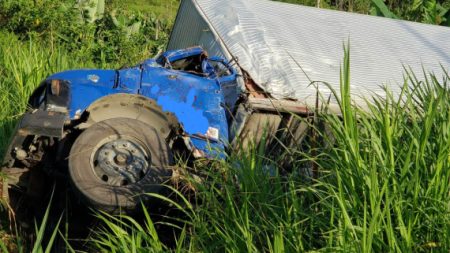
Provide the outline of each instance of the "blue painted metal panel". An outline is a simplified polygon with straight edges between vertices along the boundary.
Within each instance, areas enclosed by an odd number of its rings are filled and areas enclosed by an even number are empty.
[[[95,86],[113,88],[115,83],[116,77],[116,71],[112,70],[101,70],[83,69],[78,70],[70,70],[62,72],[57,73],[50,76],[46,79],[63,79],[69,81],[73,85],[91,85]]]
[[[210,127],[218,129],[219,139],[228,142],[228,126],[222,105],[224,101],[220,86],[216,79],[210,79],[198,76],[194,74],[162,68],[158,68],[143,66],[141,94],[155,100],[161,105],[164,110],[173,112],[183,125],[186,132],[190,134],[206,135]]]
[[[74,119],[76,114],[84,112],[91,104],[100,98],[106,96],[113,94],[122,93],[132,93],[130,90],[114,89],[102,87],[95,87],[84,85],[73,85],[71,88],[71,98],[69,110],[70,119]]]
[[[138,87],[131,89],[123,85],[119,85],[119,87],[115,88],[118,78],[116,70],[69,70],[52,75],[47,78],[48,80],[55,79],[60,79],[69,81],[70,89],[70,93],[68,110],[70,119],[75,119],[76,115],[83,112],[94,102],[98,99],[105,96],[118,93],[137,93]],[[137,80],[128,82],[126,82],[135,84],[140,81],[140,74],[137,76],[133,74],[129,76],[123,72],[121,73],[128,78],[119,79],[129,81],[131,76],[137,78]],[[131,72],[136,72],[133,68]]]
[[[117,71],[118,75],[119,75],[118,88],[122,90],[126,90],[130,92],[131,93],[138,93],[139,87],[140,89],[141,77],[141,70],[139,66],[131,68],[123,69]]]

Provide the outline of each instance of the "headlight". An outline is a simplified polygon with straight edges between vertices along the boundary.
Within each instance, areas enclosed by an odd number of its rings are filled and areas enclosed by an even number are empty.
[[[58,79],[54,79],[52,80],[48,80],[47,92],[45,100],[46,102],[46,108],[50,111],[67,111],[67,108],[69,103],[70,95],[69,96],[70,90],[69,84],[67,81]]]
[[[61,85],[60,80],[54,79],[55,80],[51,80],[51,94],[55,96],[59,96],[60,94],[61,89]]]

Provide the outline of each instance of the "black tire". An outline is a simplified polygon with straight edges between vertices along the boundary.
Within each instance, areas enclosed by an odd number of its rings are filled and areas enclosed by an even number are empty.
[[[169,167],[172,163],[172,154],[165,140],[160,137],[156,129],[138,120],[123,118],[114,118],[97,123],[86,130],[76,139],[71,149],[69,159],[69,172],[72,184],[83,200],[96,209],[112,212],[132,210],[136,208],[140,201],[145,199],[144,193],[159,193],[163,188],[162,184],[170,178],[171,174]],[[114,180],[108,181],[108,173],[112,171],[105,164],[110,165],[108,156],[99,162],[100,152],[111,147],[113,155],[119,156],[116,147],[119,142],[124,142],[133,148],[124,150],[130,154],[125,160],[126,165],[130,163],[140,165],[132,167],[129,165],[125,168],[116,164],[112,167],[117,174],[113,174]],[[117,181],[123,176],[122,172],[132,175],[136,181],[122,184]],[[140,172],[140,178],[136,179],[133,174],[126,172],[131,167],[142,168],[146,173]],[[101,175],[102,171],[107,171],[105,175]],[[140,155],[132,156],[133,152]],[[110,154],[106,150],[103,154]]]

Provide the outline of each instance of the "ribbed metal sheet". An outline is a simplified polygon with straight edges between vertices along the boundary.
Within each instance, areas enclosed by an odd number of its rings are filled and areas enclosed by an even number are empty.
[[[201,37],[204,30],[209,28],[208,24],[204,20],[199,13],[199,12],[191,1],[182,1],[180,7],[180,11],[176,19],[176,24],[172,31],[171,38],[168,45],[168,49],[179,49],[181,44],[184,47],[189,47],[197,45]]]
[[[219,40],[224,55],[231,55],[237,58],[240,66],[247,71],[257,84],[277,98],[288,98],[314,105],[316,90],[310,85],[311,81],[320,81],[327,82],[338,91],[339,85],[339,71],[343,56],[343,45],[349,41],[351,53],[351,77],[353,98],[358,104],[363,104],[362,97],[374,94],[383,94],[382,85],[389,85],[395,94],[403,82],[404,67],[410,67],[418,76],[422,76],[422,68],[442,76],[441,64],[448,71],[450,66],[450,28],[350,13],[308,7],[263,0],[184,0],[181,5],[189,3],[191,11],[198,12],[196,18],[201,17],[216,37],[211,36],[211,40]],[[177,36],[178,40],[190,41],[189,36],[199,33],[195,24],[189,29],[184,22],[184,37]],[[182,20],[180,16],[194,16],[185,8],[181,8],[175,25],[175,29]],[[325,97],[329,94],[329,89],[322,84],[319,89]]]
[[[209,25],[206,21],[206,19],[196,7],[193,2],[189,0],[190,1],[182,1],[179,9],[179,13],[177,16],[168,45],[168,50],[185,48],[200,45],[212,55],[226,57],[224,54],[225,50],[220,45],[218,37],[214,35]]]

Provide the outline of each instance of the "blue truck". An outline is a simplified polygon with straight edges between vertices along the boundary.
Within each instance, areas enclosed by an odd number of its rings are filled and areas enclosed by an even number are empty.
[[[237,71],[223,58],[211,57],[200,47],[192,47],[187,49],[166,51],[155,58],[146,60],[136,66],[115,70],[70,70],[54,74],[45,79],[29,98],[29,109],[20,120],[5,157],[2,172],[8,176],[2,184],[3,196],[12,190],[37,195],[39,190],[27,188],[40,183],[33,182],[34,170],[45,173],[45,177],[58,175],[69,178],[74,191],[88,205],[102,210],[133,209],[140,200],[139,194],[160,191],[163,183],[170,178],[175,155],[183,155],[193,158],[224,159],[225,149],[229,143],[229,124],[240,94],[235,84]],[[224,99],[224,89],[228,95]]]
[[[239,89],[236,80],[239,75],[230,62],[218,57],[211,57],[200,47],[196,46],[185,49],[168,51],[132,67],[115,70],[81,69],[65,71],[51,75],[38,86],[29,98],[29,108],[18,123],[4,158],[1,171],[6,177],[0,178],[0,196],[8,201],[13,197],[25,197],[31,206],[42,201],[43,196],[48,196],[53,181],[69,181],[72,192],[86,206],[105,211],[133,210],[146,193],[160,193],[164,183],[170,181],[176,156],[191,160],[202,158],[210,160],[226,158],[226,151],[234,145],[230,135],[237,135],[233,128],[240,128],[242,140],[260,140],[273,121],[267,119],[272,109],[272,116],[280,118],[277,122],[281,122],[280,111],[284,109],[295,110],[287,104],[275,106],[262,98],[257,99],[255,90],[251,96]],[[252,98],[259,102],[248,103]],[[272,126],[271,132],[278,130]],[[251,114],[248,108],[252,104]],[[264,112],[257,113],[258,108]]]

